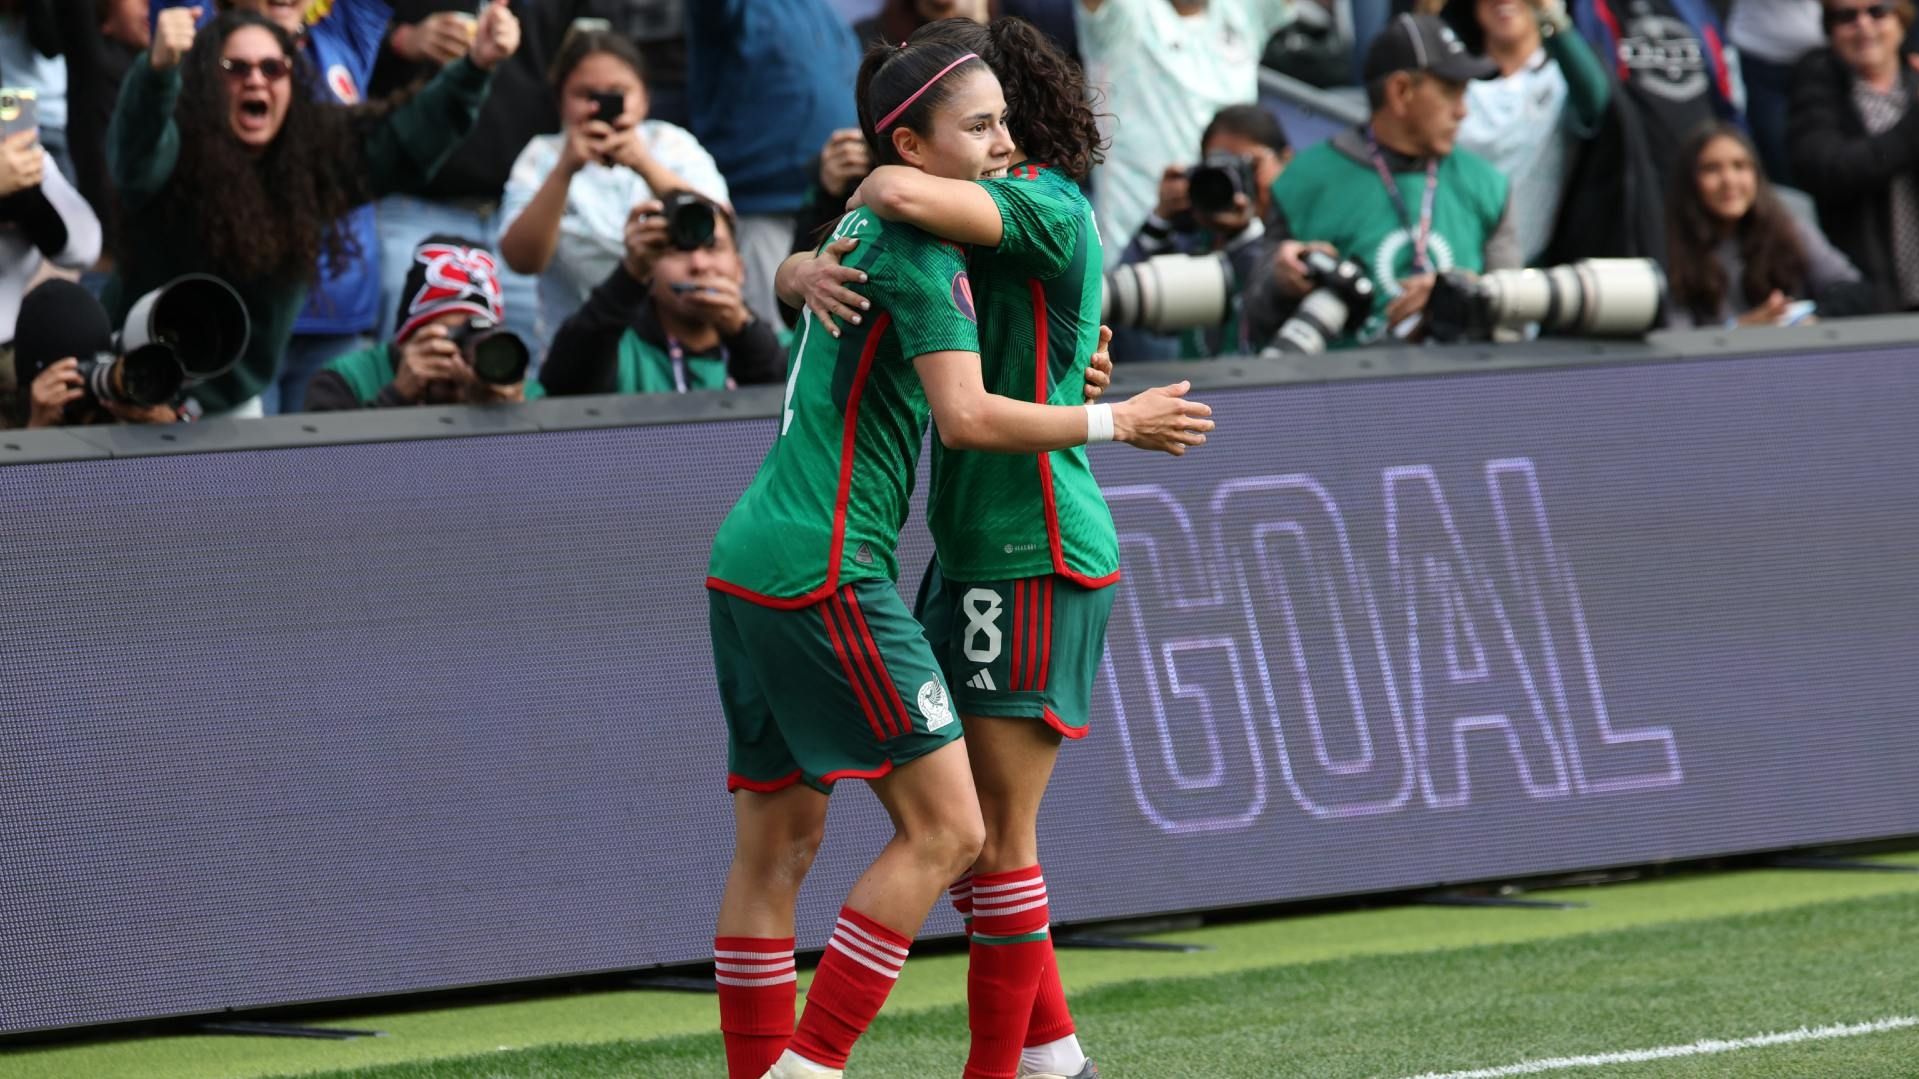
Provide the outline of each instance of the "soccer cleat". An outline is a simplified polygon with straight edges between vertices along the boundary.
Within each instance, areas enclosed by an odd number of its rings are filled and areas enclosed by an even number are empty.
[[[765,1074],[761,1079],[843,1079],[843,1070],[819,1070],[794,1066],[783,1056]]]
[[[1072,1076],[1066,1076],[1055,1073],[1028,1071],[1023,1063],[1018,1073],[1018,1079],[1098,1079],[1098,1070],[1089,1057],[1082,1068]]]

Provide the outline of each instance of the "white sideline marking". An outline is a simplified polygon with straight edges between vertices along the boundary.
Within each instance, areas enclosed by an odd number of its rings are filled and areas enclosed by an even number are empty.
[[[1428,1072],[1408,1079],[1501,1079],[1550,1071],[1712,1054],[1807,1041],[1857,1036],[1919,1026],[1919,1017],[1901,1016],[1850,1025],[1834,1025],[1768,1034],[1733,1040],[1707,1039],[1688,1044],[1574,1057],[1544,1059],[1490,1068],[1442,1073]]]

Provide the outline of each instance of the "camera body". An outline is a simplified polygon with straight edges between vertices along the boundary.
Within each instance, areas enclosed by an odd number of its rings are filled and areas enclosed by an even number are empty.
[[[1667,282],[1659,265],[1651,259],[1593,259],[1550,268],[1493,271],[1476,277],[1456,271],[1439,276],[1427,309],[1430,335],[1437,341],[1489,341],[1497,331],[1521,329],[1536,322],[1543,333],[1582,336],[1642,336],[1658,323],[1663,310]]]
[[[677,191],[667,194],[663,200],[663,215],[666,220],[668,239],[677,250],[688,252],[705,247],[713,241],[717,226],[717,216],[713,205],[702,197],[688,191]]]
[[[481,381],[491,385],[510,386],[524,381],[531,357],[530,349],[518,335],[486,318],[475,317],[452,328],[449,338]]]
[[[1194,211],[1206,214],[1219,214],[1233,211],[1236,196],[1244,195],[1251,201],[1256,201],[1256,167],[1253,158],[1224,151],[1206,153],[1203,162],[1187,170],[1188,199]]]
[[[1316,250],[1307,250],[1302,257],[1310,289],[1293,315],[1279,328],[1267,352],[1313,355],[1322,354],[1333,340],[1358,332],[1372,313],[1375,302],[1376,287],[1363,266],[1351,259],[1339,259]]]
[[[98,403],[142,407],[166,404],[177,400],[188,382],[187,372],[171,348],[161,344],[150,344],[121,354],[104,352],[78,357],[79,372],[88,396]]]

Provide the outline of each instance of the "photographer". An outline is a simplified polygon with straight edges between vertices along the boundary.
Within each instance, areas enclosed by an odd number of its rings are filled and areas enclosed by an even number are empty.
[[[1367,91],[1372,110],[1370,123],[1303,152],[1273,185],[1272,196],[1288,235],[1303,242],[1327,244],[1342,255],[1359,261],[1374,284],[1373,311],[1355,337],[1362,344],[1388,336],[1409,340],[1423,337],[1425,310],[1438,274],[1457,269],[1477,273],[1523,265],[1510,215],[1508,180],[1480,157],[1454,146],[1465,109],[1466,83],[1497,74],[1497,66],[1467,52],[1455,34],[1433,15],[1398,15],[1377,38],[1366,56]],[[1260,334],[1278,328],[1278,310],[1247,298],[1251,333]],[[1294,265],[1260,286],[1287,293],[1304,285]]]
[[[494,255],[479,244],[459,237],[437,234],[417,247],[408,272],[394,340],[336,358],[320,370],[306,386],[307,411],[328,411],[425,405],[510,403],[542,396],[540,385],[525,381],[525,344],[518,341],[517,377],[497,372],[478,356],[479,337],[505,323],[505,304]],[[516,338],[498,345],[511,350]]]
[[[121,423],[164,424],[183,420],[183,410],[168,402],[143,407],[99,395],[94,388],[96,365],[114,363],[115,341],[107,314],[96,298],[80,285],[54,278],[33,289],[22,302],[14,349],[12,374],[19,389],[17,401],[5,411],[7,423],[32,428]]]
[[[1155,208],[1121,255],[1120,265],[1132,265],[1163,254],[1225,253],[1233,265],[1235,284],[1252,280],[1272,253],[1267,224],[1272,209],[1271,188],[1293,153],[1279,121],[1258,104],[1233,105],[1217,112],[1201,137],[1201,164],[1194,166],[1169,165],[1162,174]],[[1178,356],[1187,360],[1255,350],[1243,331],[1240,296],[1236,295],[1224,324],[1187,330],[1180,336]]]
[[[87,203],[59,171],[50,152],[39,143],[36,130],[23,130],[0,139],[0,341],[12,341],[22,295],[48,260],[61,267],[77,270],[89,268],[99,258],[102,237],[100,223]]]
[[[527,144],[514,165],[499,212],[505,224],[499,250],[513,271],[539,277],[541,333],[550,333],[584,303],[592,287],[616,269],[622,257],[624,224],[632,206],[677,190],[693,190],[724,203],[728,189],[710,155],[687,130],[648,117],[648,100],[640,54],[628,40],[608,31],[580,31],[568,36],[552,69],[552,84],[564,128],[563,134],[537,136]]]
[[[785,374],[785,353],[775,332],[749,309],[741,293],[746,274],[737,246],[734,220],[728,209],[696,196],[686,195],[637,207],[629,217],[625,237],[625,258],[555,336],[552,352],[539,376],[548,394],[667,393],[781,381]]]

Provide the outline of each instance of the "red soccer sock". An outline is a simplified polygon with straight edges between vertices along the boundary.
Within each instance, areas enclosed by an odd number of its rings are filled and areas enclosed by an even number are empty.
[[[1068,1007],[1050,935],[1045,944],[1046,952],[1023,1045],[1027,1047],[1046,1045],[1075,1034],[1076,1028]]]
[[[793,938],[716,937],[714,948],[720,1015],[729,1079],[760,1079],[786,1048],[793,1035],[795,1003],[797,996]]]
[[[968,977],[968,1016],[972,1038],[970,1055],[963,1074],[968,1079],[1015,1079],[1045,959],[1050,953],[1047,893],[1039,865],[1033,866],[1003,873],[975,874],[972,891],[973,918]]]
[[[790,1048],[808,1061],[826,1067],[843,1069],[855,1042],[867,1029],[899,976],[912,940],[846,906],[842,908],[834,931],[808,991],[806,1005]]]

